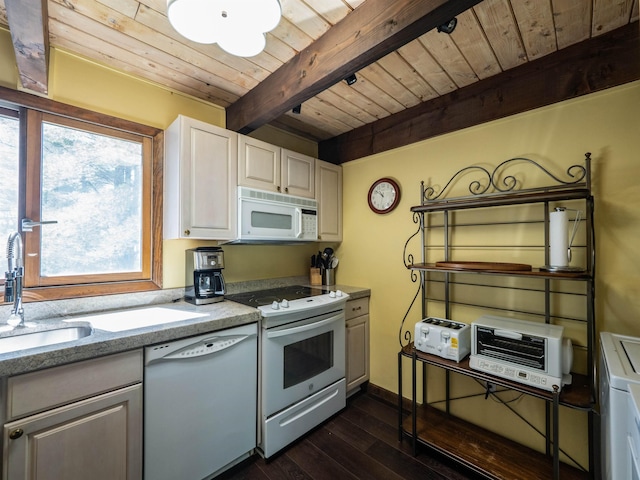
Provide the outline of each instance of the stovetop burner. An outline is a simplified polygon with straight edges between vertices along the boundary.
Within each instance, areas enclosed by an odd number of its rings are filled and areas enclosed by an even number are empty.
[[[284,299],[289,300],[301,299],[329,293],[329,290],[321,287],[317,288],[297,285],[287,286],[228,295],[224,295],[226,299],[240,303],[245,305],[257,307],[271,304],[275,301],[280,302]]]

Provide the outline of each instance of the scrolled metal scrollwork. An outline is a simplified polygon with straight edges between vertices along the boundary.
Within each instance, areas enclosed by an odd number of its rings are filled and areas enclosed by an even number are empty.
[[[400,347],[404,348],[403,336],[407,346],[412,340],[412,332],[408,330],[403,333],[404,324],[422,288],[422,271],[419,275],[418,272],[410,267],[414,264],[414,254],[407,251],[410,243],[423,229],[424,216],[422,214],[414,212],[413,215],[413,222],[418,225],[416,231],[406,240],[403,251],[403,261],[406,268],[410,269],[410,276],[412,283],[418,283],[417,290],[401,322],[399,333],[399,339]]]
[[[512,175],[505,176],[500,183],[505,185],[502,189],[497,179],[498,179],[500,172],[505,170],[512,163],[518,162],[527,163],[536,167],[560,185],[572,185],[580,182],[585,179],[587,172],[586,168],[581,165],[572,165],[567,168],[566,175],[573,180],[563,180],[538,163],[530,159],[523,157],[515,157],[501,163],[496,167],[491,175],[491,183],[496,190],[500,192],[506,192],[513,191],[517,184],[517,179]],[[586,153],[588,158],[591,153]]]
[[[403,335],[403,331],[405,322],[417,299],[422,288],[422,281],[418,285],[416,292],[408,308],[403,317],[399,330],[399,342],[401,349],[406,345],[411,343],[412,334],[411,330],[406,330]],[[403,336],[407,343],[403,345]],[[422,279],[422,271],[420,275],[421,281]]]
[[[457,178],[471,171],[478,171],[485,175],[486,175],[486,185],[483,185],[481,179],[474,180],[468,185],[469,192],[473,195],[480,195],[486,193],[492,184],[492,177],[490,172],[486,168],[479,166],[469,166],[460,170],[454,174],[438,194],[436,194],[436,190],[430,186],[424,187],[423,194],[422,203],[424,203],[437,200],[445,194],[450,186],[455,182]]]
[[[403,251],[403,261],[406,268],[408,268],[414,264],[414,257],[412,253],[407,253],[408,246],[412,239],[418,235],[421,232],[423,224],[423,218],[421,214],[414,212],[413,215],[413,222],[418,225],[416,231],[406,240]],[[416,281],[412,276],[412,281],[414,282]]]
[[[505,175],[507,169],[517,163],[525,163],[533,166],[541,171],[556,183],[555,187],[574,185],[584,181],[588,175],[587,167],[577,164],[569,166],[566,171],[567,179],[563,179],[553,173],[534,160],[523,157],[515,157],[502,162],[491,171],[484,167],[477,165],[465,167],[454,174],[438,194],[433,186],[423,187],[421,201],[422,205],[444,198],[450,188],[460,177],[471,172],[479,172],[480,178],[471,180],[467,188],[473,197],[490,193],[503,193],[515,191],[518,186],[518,179],[512,174]],[[591,155],[588,151],[585,155],[586,159],[585,163],[589,163]]]

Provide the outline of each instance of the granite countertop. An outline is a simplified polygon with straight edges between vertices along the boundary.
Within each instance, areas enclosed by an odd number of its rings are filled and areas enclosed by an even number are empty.
[[[29,304],[24,308],[27,312],[27,323],[31,326],[30,330],[45,330],[61,326],[86,325],[93,317],[95,325],[100,325],[100,317],[125,313],[129,315],[148,316],[166,312],[167,309],[176,311],[176,316],[189,317],[196,313],[199,317],[115,331],[107,331],[93,326],[93,333],[87,337],[63,343],[5,353],[0,353],[0,377],[14,375],[130,350],[169,341],[260,321],[261,316],[258,309],[227,300],[208,305],[195,306],[180,299],[164,303],[157,303],[133,308],[127,307],[106,312],[86,312],[80,315],[62,315],[52,318],[29,321]],[[343,285],[335,285],[327,288],[334,290],[340,290],[350,295],[350,299],[362,298],[370,295],[371,290]],[[0,338],[7,336],[7,332],[0,331]]]
[[[200,317],[120,331],[109,331],[94,327],[92,334],[78,340],[41,347],[0,354],[0,377],[13,375],[134,349],[145,346],[260,321],[259,310],[229,301],[220,302],[213,304],[196,306],[183,301],[125,310],[134,314],[144,315],[146,309],[159,307],[178,311],[206,314]],[[51,328],[57,326],[74,326],[91,321],[92,314],[61,319],[31,322],[34,330]]]

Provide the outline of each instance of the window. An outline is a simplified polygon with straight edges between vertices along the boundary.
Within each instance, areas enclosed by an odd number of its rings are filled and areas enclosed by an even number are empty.
[[[147,290],[160,288],[161,228],[159,211],[161,203],[160,181],[153,179],[154,166],[161,165],[162,131],[45,100],[48,110],[30,108],[0,109],[0,233],[6,239],[10,233],[21,229],[24,241],[25,299],[50,299]],[[42,223],[30,230],[20,227],[24,219]]]
[[[10,233],[17,230],[18,207],[19,201],[18,191],[19,179],[19,119],[17,111],[0,107],[0,241],[6,241]],[[1,252],[5,252],[3,244]]]

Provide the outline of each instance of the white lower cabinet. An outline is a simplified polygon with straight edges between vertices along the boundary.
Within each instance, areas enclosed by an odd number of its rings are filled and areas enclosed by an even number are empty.
[[[6,444],[7,459],[4,478],[8,480],[58,480],[62,479],[73,480],[91,479],[96,480],[136,479],[141,477],[140,447],[142,387],[138,384],[6,424],[3,433]]]
[[[369,343],[369,297],[365,297],[359,299],[348,301],[346,305],[345,315],[346,319],[346,368],[347,396],[357,392],[359,387],[369,380],[370,374]]]
[[[142,476],[142,353],[137,351],[62,366],[9,378],[7,389],[7,416],[8,420],[3,429],[3,480],[85,480],[139,480]],[[19,418],[25,410],[38,411]]]

